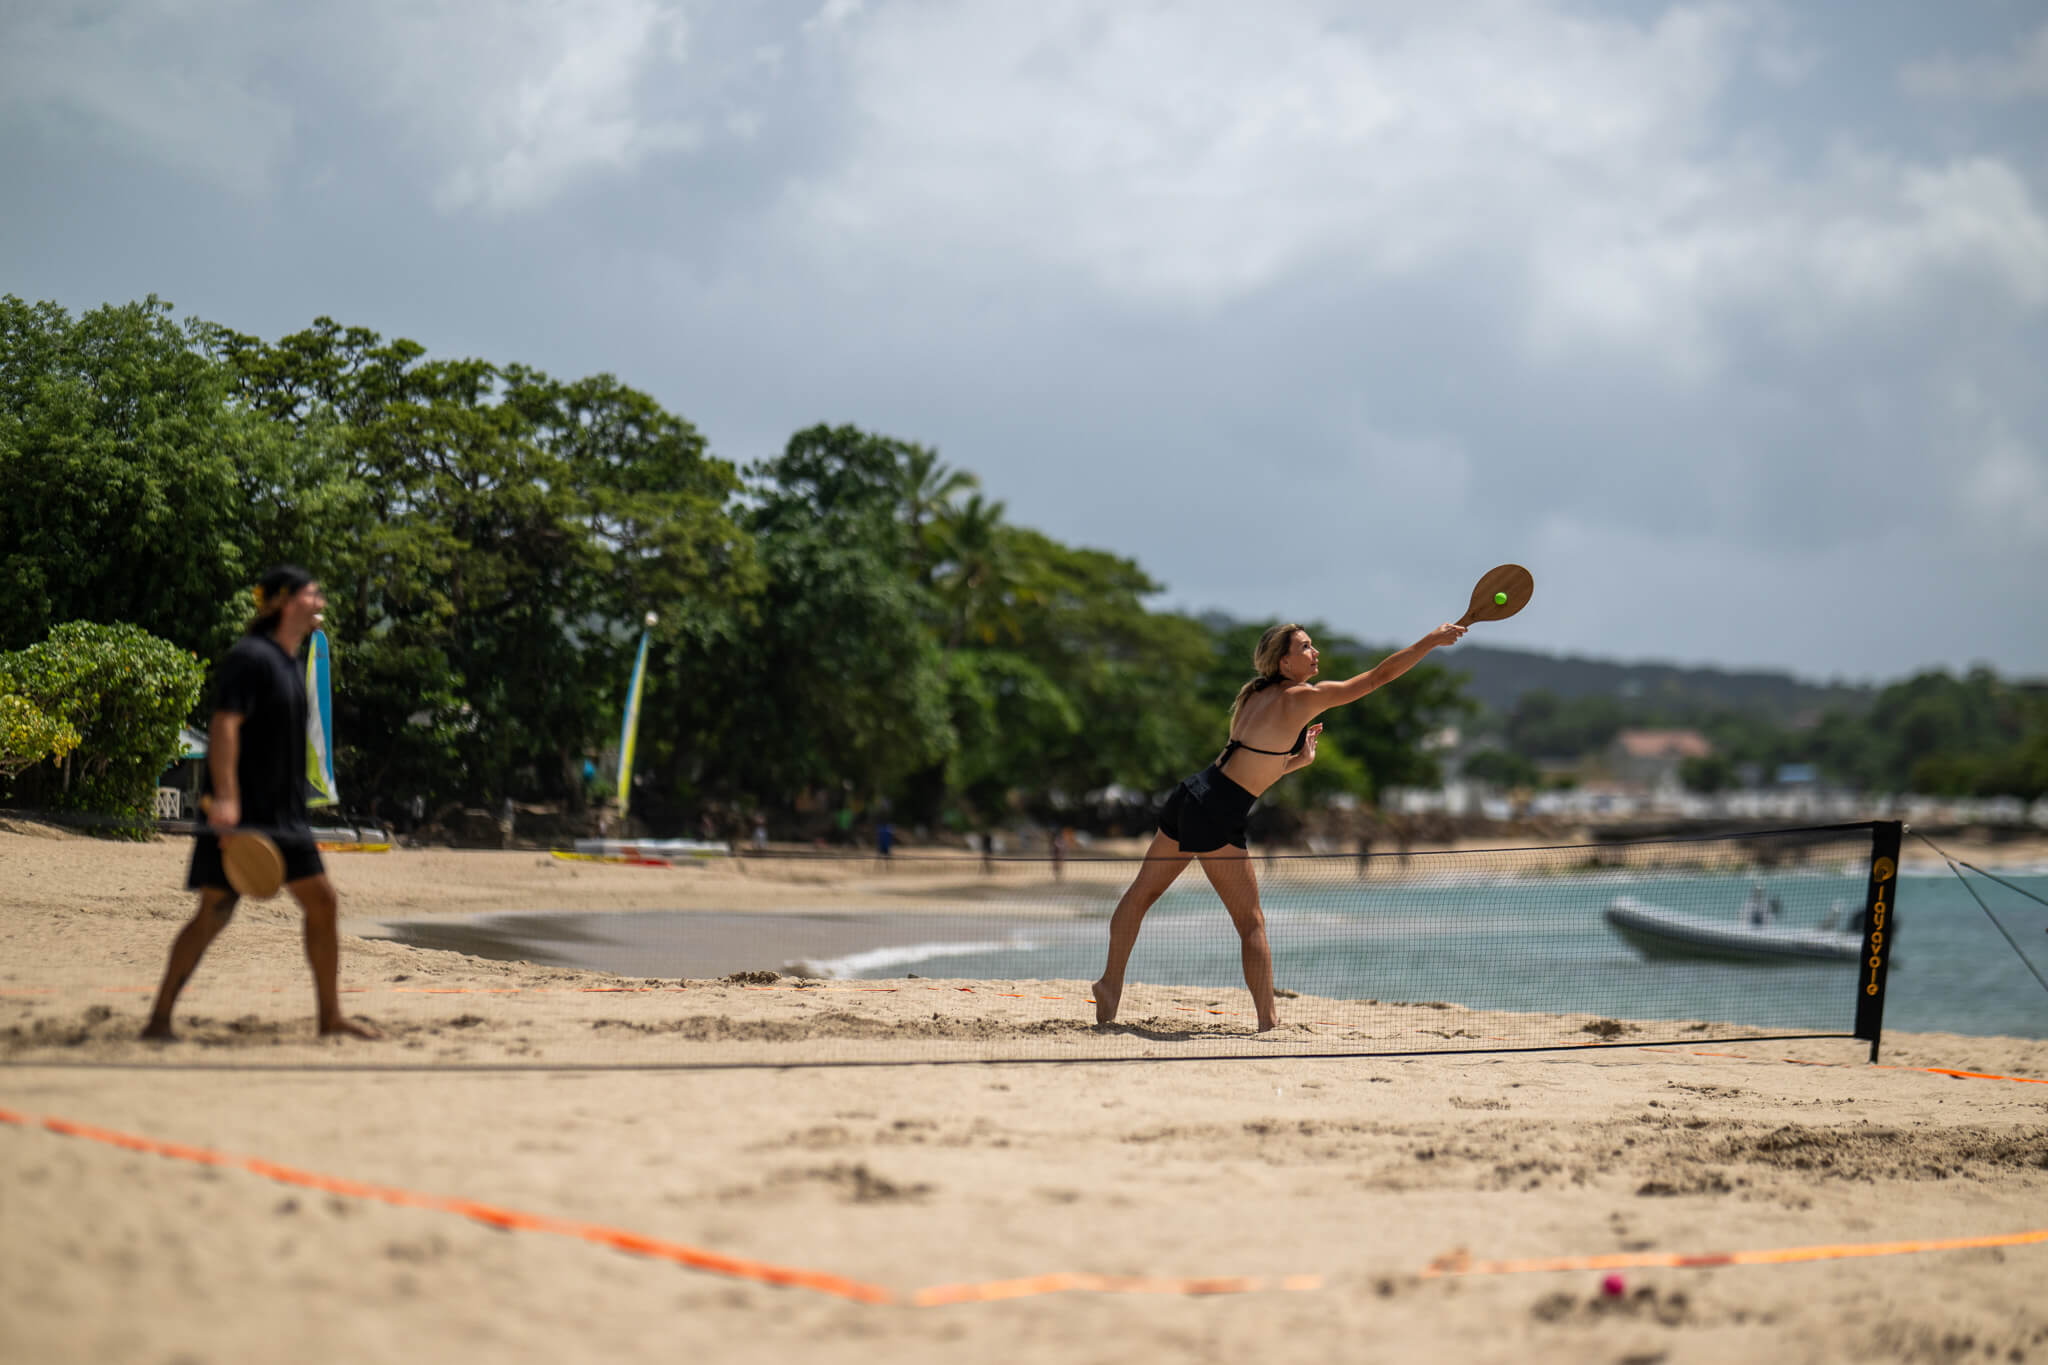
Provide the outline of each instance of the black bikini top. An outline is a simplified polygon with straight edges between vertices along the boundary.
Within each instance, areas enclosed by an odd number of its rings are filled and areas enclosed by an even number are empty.
[[[1269,750],[1256,747],[1234,738],[1230,739],[1216,760],[1217,766],[1222,766],[1233,752],[1241,749],[1253,753],[1270,756],[1293,756],[1304,751],[1308,729],[1305,725],[1291,748],[1287,750]]]
[[[1270,756],[1291,756],[1301,753],[1305,747],[1309,727],[1305,725],[1289,750],[1284,751],[1261,749],[1234,738],[1229,739],[1215,762],[1217,767],[1221,767],[1235,751],[1240,750]],[[1262,690],[1266,686],[1284,682],[1284,677],[1276,676],[1260,679],[1258,690]]]

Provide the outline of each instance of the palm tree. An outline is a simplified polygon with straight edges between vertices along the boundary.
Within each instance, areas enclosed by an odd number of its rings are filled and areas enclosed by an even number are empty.
[[[950,468],[939,461],[937,451],[912,443],[905,450],[901,471],[901,514],[908,528],[911,551],[920,584],[931,587],[935,547],[931,545],[928,530],[939,519],[952,514],[956,495],[979,487],[978,478],[970,472]]]
[[[941,598],[947,603],[952,622],[950,647],[960,648],[972,633],[982,644],[993,643],[999,635],[1018,635],[1018,624],[1008,598],[1016,585],[1015,566],[1009,548],[1003,501],[987,501],[978,492],[931,523],[931,537],[938,554],[934,578]]]

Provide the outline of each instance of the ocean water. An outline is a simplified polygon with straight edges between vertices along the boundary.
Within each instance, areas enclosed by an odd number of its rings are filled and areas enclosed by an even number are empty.
[[[1856,962],[1779,965],[1645,959],[1606,925],[1602,911],[1621,895],[1703,917],[1738,923],[1753,883],[1780,901],[1782,927],[1815,927],[1832,914],[1853,929],[1860,912],[1866,872],[1848,868],[1764,876],[1614,873],[1420,883],[1308,883],[1268,877],[1261,891],[1279,987],[1340,1000],[1441,1001],[1488,1009],[1597,1014],[1619,1018],[1723,1021],[1797,1030],[1850,1032],[1862,977]],[[2048,1038],[2048,995],[1961,882],[1944,873],[1902,878],[1895,899],[1884,1022],[1887,1029]],[[935,935],[918,941],[810,961],[831,976],[879,979],[918,975],[973,979],[1093,979],[1102,969],[1108,927],[1105,907],[1082,919],[1002,924],[992,913],[985,932]],[[1127,974],[1130,982],[1241,988],[1240,944],[1219,901],[1198,872],[1189,871],[1148,914]],[[1972,877],[1974,888],[2042,974],[2048,974],[2048,908],[1995,883]],[[2006,879],[2048,900],[2048,875]]]

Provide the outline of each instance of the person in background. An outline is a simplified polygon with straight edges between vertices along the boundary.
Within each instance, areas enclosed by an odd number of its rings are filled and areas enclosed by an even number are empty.
[[[328,877],[310,826],[305,787],[308,700],[297,653],[310,633],[322,622],[326,600],[312,574],[294,565],[269,569],[257,588],[257,615],[217,667],[205,775],[207,821],[213,830],[249,829],[268,835],[284,858],[286,888],[302,907],[304,944],[315,984],[318,1033],[368,1039],[382,1037],[374,1028],[344,1017],[338,997],[338,897]],[[209,946],[229,922],[239,899],[227,880],[218,836],[209,832],[195,837],[186,886],[199,894],[198,910],[177,936],[143,1038],[171,1042],[173,1005]]]

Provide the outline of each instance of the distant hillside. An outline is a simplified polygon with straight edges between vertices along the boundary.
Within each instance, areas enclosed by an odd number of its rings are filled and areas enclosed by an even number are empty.
[[[1875,688],[1806,682],[1788,673],[1691,668],[1659,663],[1627,663],[1468,644],[1461,644],[1439,660],[1446,666],[1470,675],[1469,693],[1493,711],[1507,712],[1524,692],[1541,689],[1566,698],[1591,695],[1606,695],[1651,702],[1661,699],[1714,703],[1765,714],[1782,723],[1790,723],[1834,706],[1859,711],[1875,696]]]
[[[1465,643],[1431,660],[1469,676],[1468,693],[1495,713],[1510,712],[1523,692],[1542,689],[1562,698],[1603,695],[1652,702],[1662,699],[1724,705],[1762,714],[1785,726],[1812,717],[1833,706],[1861,712],[1877,694],[1875,687],[1807,682],[1783,672],[1691,668],[1654,662],[1627,663]],[[1333,633],[1324,643],[1375,656],[1393,647],[1371,644]],[[1197,617],[1213,630],[1224,631],[1236,624],[1227,614],[1211,611]]]

